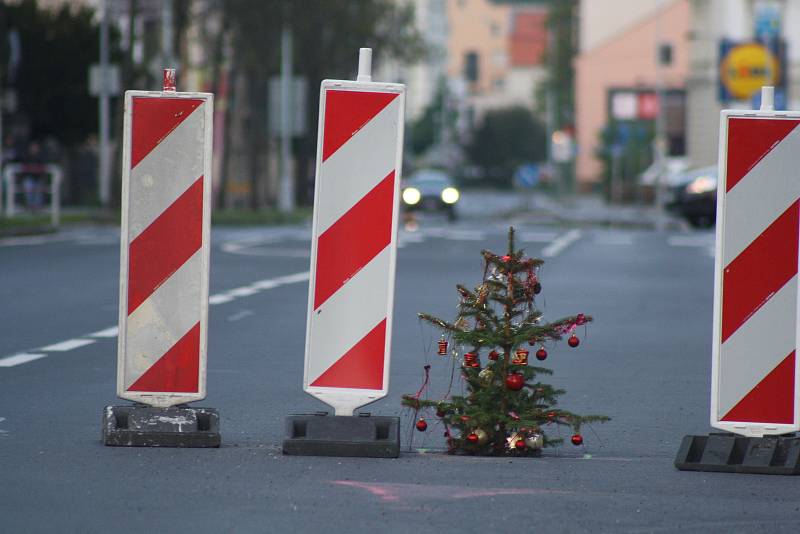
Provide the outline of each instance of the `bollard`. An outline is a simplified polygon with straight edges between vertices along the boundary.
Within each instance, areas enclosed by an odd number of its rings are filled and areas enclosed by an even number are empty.
[[[204,399],[206,395],[206,351],[208,304],[213,94],[174,91],[174,69],[165,69],[164,91],[126,91],[123,154],[119,329],[117,375],[117,396],[138,403],[131,406],[108,406],[103,413],[103,435],[105,445],[219,447],[220,439],[216,409],[188,407],[183,404]]]
[[[800,447],[800,437],[778,437],[800,430],[800,412],[796,350],[798,342],[798,245],[800,241],[800,183],[795,176],[800,160],[800,113],[775,111],[772,106],[771,88],[763,88],[761,111],[725,110],[721,112],[717,220],[714,313],[710,426],[728,433],[686,437],[675,461],[678,469],[789,474],[800,474],[797,452]]]
[[[323,423],[317,415],[288,421],[284,450],[286,454],[396,456],[400,453],[397,425],[382,418],[352,418],[354,410],[385,396],[388,391],[399,194],[403,143],[404,85],[371,82],[371,49],[360,49],[358,81],[324,80],[321,85],[320,111],[304,375],[303,390],[333,407],[335,416],[326,416]],[[293,431],[298,428],[309,428],[300,435]],[[325,437],[338,436],[334,445]]]

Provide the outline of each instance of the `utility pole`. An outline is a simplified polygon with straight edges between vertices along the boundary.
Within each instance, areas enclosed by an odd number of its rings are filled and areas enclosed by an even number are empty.
[[[109,65],[108,0],[101,0],[100,5],[101,14],[100,35],[100,80],[99,103],[99,162],[98,174],[99,196],[101,204],[105,209],[110,203],[111,180],[110,173],[109,135],[110,101],[109,72]]]
[[[291,154],[292,118],[291,114],[293,110],[291,90],[292,74],[292,30],[288,23],[283,26],[281,37],[281,67],[280,90],[280,121],[281,139],[279,209],[283,213],[292,211],[295,207],[294,198],[294,183],[291,166]]]
[[[664,230],[666,225],[665,208],[666,196],[665,183],[664,179],[666,170],[665,150],[666,146],[664,112],[665,106],[663,72],[662,45],[662,22],[664,7],[663,0],[659,0],[658,4],[655,24],[656,56],[655,82],[658,107],[655,126],[654,153],[654,159],[656,164],[657,174],[655,197],[656,211],[656,224],[658,230]]]
[[[173,25],[173,0],[162,0],[162,14],[161,37],[163,68],[174,68],[174,57],[173,44],[174,40]]]

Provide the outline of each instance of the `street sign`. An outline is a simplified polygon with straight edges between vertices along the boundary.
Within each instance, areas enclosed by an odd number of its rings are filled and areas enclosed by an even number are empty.
[[[167,407],[206,398],[206,343],[209,275],[209,239],[213,94],[162,91],[126,91],[123,142],[122,210],[117,393],[119,397],[157,407]]]
[[[105,74],[105,79],[107,94],[112,95],[118,95],[121,90],[121,79],[119,65],[108,65]],[[89,71],[89,92],[91,96],[100,96],[102,90],[103,76],[103,71],[100,64],[91,64]]]
[[[401,84],[324,80],[321,88],[314,213],[304,378],[304,391],[336,408],[336,415],[352,415],[355,409],[385,396],[388,390],[399,190],[401,174],[405,87]]]
[[[306,135],[307,79],[303,77],[292,77],[290,84],[291,88],[289,110],[291,136],[297,136]],[[274,76],[269,79],[268,86],[268,126],[271,134],[278,136],[281,132],[281,125],[280,76]]]
[[[720,62],[719,67],[720,99],[723,103],[732,100],[750,100],[755,93],[759,92],[762,86],[770,86],[783,87],[785,60],[782,43],[776,41],[772,47],[760,42],[747,42],[739,43],[723,39],[720,44]]]
[[[798,262],[800,186],[796,173],[800,160],[800,113],[725,110],[721,113],[718,197],[712,379],[711,426],[747,436],[777,435],[797,431],[800,427],[800,413],[796,351],[798,343]]]
[[[534,163],[528,163],[519,166],[515,172],[514,179],[515,184],[519,187],[528,188],[532,188],[538,183],[540,176],[540,166]]]

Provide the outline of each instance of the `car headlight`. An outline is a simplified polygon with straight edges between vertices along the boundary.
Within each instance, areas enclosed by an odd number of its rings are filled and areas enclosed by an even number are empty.
[[[717,183],[713,177],[709,176],[700,176],[687,185],[685,191],[689,194],[702,194],[716,189]]]
[[[404,202],[409,205],[414,205],[418,203],[421,198],[421,194],[419,190],[413,187],[409,187],[404,189],[402,193],[402,197]]]
[[[453,204],[457,202],[459,198],[460,194],[459,194],[458,190],[452,187],[446,187],[441,193],[441,198],[444,203],[449,204]]]

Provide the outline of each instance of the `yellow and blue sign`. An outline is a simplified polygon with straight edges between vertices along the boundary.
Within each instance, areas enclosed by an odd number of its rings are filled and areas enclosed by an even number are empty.
[[[762,86],[774,86],[777,94],[784,90],[785,82],[785,74],[784,70],[785,60],[784,47],[781,42],[776,39],[771,46],[757,41],[740,43],[727,40],[722,41],[720,47],[719,81],[720,95],[720,101],[725,102],[733,100],[749,100],[760,91]]]

